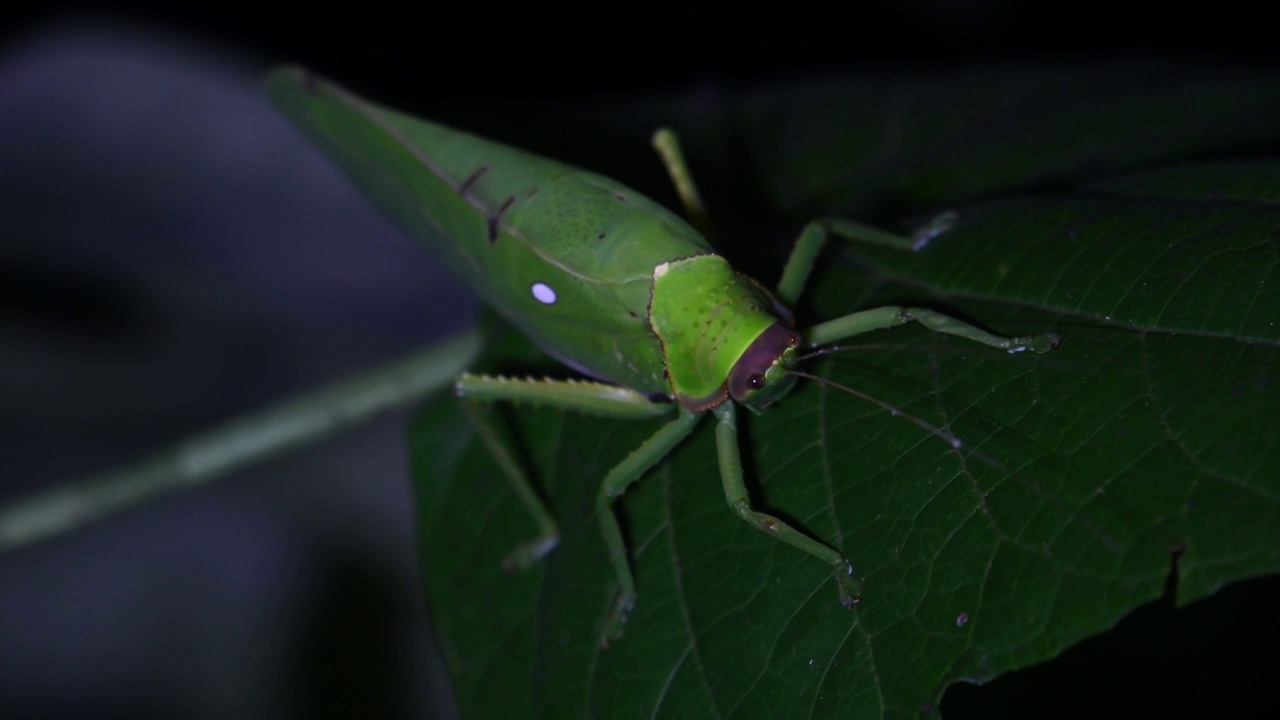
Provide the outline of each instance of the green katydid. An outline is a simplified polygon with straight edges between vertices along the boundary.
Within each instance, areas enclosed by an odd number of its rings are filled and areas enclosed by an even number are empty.
[[[757,413],[787,394],[796,382],[804,351],[870,331],[911,322],[1011,352],[1051,350],[1060,338],[1053,332],[1006,339],[926,308],[884,307],[861,311],[798,332],[789,309],[798,299],[828,234],[912,251],[918,250],[953,224],[955,215],[944,215],[909,238],[840,219],[819,220],[802,230],[774,293],[732,269],[698,230],[666,209],[613,180],[374,105],[295,68],[272,73],[266,85],[276,103],[412,236],[424,242],[479,295],[553,357],[600,382],[508,379],[464,374],[457,382],[458,395],[472,401],[521,401],[622,419],[676,415],[603,478],[596,508],[619,588],[602,640],[618,637],[637,592],[613,503],[689,434],[705,412],[715,415],[719,468],[726,499],[734,513],[755,527],[821,560],[834,577],[840,604],[850,609],[863,592],[849,560],[840,552],[780,520],[752,508],[744,480],[737,439],[736,405]],[[535,561],[553,548],[558,538],[556,523],[523,472],[476,415],[468,413],[541,530],[538,537],[511,555],[516,565]],[[689,215],[702,226],[705,214],[673,133],[660,130],[654,141]],[[961,441],[935,428],[930,429],[959,447]]]

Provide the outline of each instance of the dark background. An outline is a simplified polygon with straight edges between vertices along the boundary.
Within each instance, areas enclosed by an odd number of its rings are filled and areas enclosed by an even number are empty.
[[[1234,4],[1134,11],[1111,3],[885,3],[698,17],[693,9],[603,5],[569,15],[541,8],[344,6],[160,8],[117,3],[111,11],[64,4],[7,10],[0,55],[0,501],[132,458],[267,402],[352,374],[469,326],[474,312],[469,296],[364,203],[270,108],[255,87],[260,72],[279,62],[301,63],[369,97],[439,118],[475,106],[494,109],[491,124],[518,126],[525,111],[641,98],[698,89],[715,92],[848,71],[929,74],[971,65],[1090,61],[1156,56],[1224,68],[1276,68],[1270,23]],[[401,414],[296,456],[0,559],[0,713],[5,717],[440,717],[451,712],[419,590]],[[1176,614],[1167,602],[1134,613],[1116,633],[1084,643],[1053,663],[947,694],[946,716],[1046,716],[1133,707],[1165,715],[1280,715],[1267,689],[1276,686],[1274,580],[1242,583]]]

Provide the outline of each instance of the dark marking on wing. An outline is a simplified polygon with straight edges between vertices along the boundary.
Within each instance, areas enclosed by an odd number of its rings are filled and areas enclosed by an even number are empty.
[[[627,198],[624,194],[620,193],[615,193],[615,198],[622,202],[628,202]]]
[[[515,197],[509,196],[494,215],[489,217],[487,226],[488,230],[488,239],[491,244],[496,243],[499,235],[498,229],[501,218],[508,208],[513,204]]]
[[[669,404],[674,402],[674,398],[669,394],[658,392],[648,393],[647,399],[653,403]]]
[[[633,318],[637,318],[639,317],[637,313],[633,311],[628,311],[628,314]]]
[[[458,192],[463,196],[467,195],[475,183],[479,181],[489,170],[488,165],[481,165],[474,170],[461,184],[458,188]]]
[[[597,241],[605,239],[606,235],[606,233],[602,232],[596,237]]]

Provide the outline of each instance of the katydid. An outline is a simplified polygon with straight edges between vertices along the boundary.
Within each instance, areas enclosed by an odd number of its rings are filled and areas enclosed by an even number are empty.
[[[956,216],[945,214],[912,237],[897,236],[842,219],[820,219],[802,230],[774,293],[733,269],[696,228],[651,200],[608,178],[374,105],[295,68],[272,73],[266,84],[276,103],[412,236],[426,244],[486,301],[548,353],[594,381],[520,380],[465,374],[457,380],[457,394],[469,401],[519,401],[617,418],[676,416],[606,474],[597,495],[597,513],[619,588],[601,640],[619,637],[637,594],[628,555],[613,505],[619,497],[691,433],[705,412],[714,415],[720,476],[728,506],[750,525],[819,559],[833,576],[840,604],[851,609],[861,596],[861,584],[845,555],[779,519],[753,509],[745,486],[737,438],[736,406],[758,413],[787,394],[798,378],[802,352],[873,330],[911,322],[1011,352],[1050,350],[1060,339],[1053,332],[1007,339],[926,308],[881,306],[798,331],[789,308],[798,300],[828,234],[913,251],[950,227]],[[539,536],[510,556],[516,565],[535,561],[556,545],[557,525],[521,469],[473,411],[478,432],[541,530]],[[699,221],[706,216],[673,134],[660,130],[654,141],[689,215]]]

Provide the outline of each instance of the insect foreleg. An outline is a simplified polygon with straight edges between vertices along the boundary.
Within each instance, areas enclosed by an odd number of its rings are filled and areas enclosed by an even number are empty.
[[[597,513],[609,554],[619,582],[619,593],[606,625],[602,644],[607,645],[608,639],[615,639],[621,635],[623,625],[635,599],[635,584],[624,539],[612,506],[623,493],[650,468],[669,454],[676,445],[690,434],[701,417],[681,407],[679,416],[661,428],[632,452],[606,475],[597,498]]]
[[[829,235],[834,234],[850,240],[914,252],[920,250],[931,240],[949,229],[959,219],[955,212],[946,212],[937,216],[910,236],[900,235],[841,218],[825,218],[808,223],[798,238],[784,269],[778,285],[778,297],[789,306],[794,307],[806,284],[817,257]]]
[[[860,583],[853,575],[852,566],[841,553],[819,542],[775,517],[753,510],[744,481],[737,435],[735,403],[726,402],[713,409],[717,419],[716,433],[718,461],[725,498],[731,509],[741,518],[757,529],[820,559],[831,568],[837,585],[839,600],[847,609],[859,601],[861,591]]]
[[[946,315],[928,309],[896,306],[887,306],[859,312],[816,325],[804,333],[804,344],[809,347],[816,347],[878,329],[896,327],[909,322],[915,321],[935,332],[955,335],[1013,353],[1029,350],[1039,353],[1047,352],[1056,346],[1062,337],[1056,333],[1046,333],[1030,336],[1007,338],[994,335],[972,325]]]

